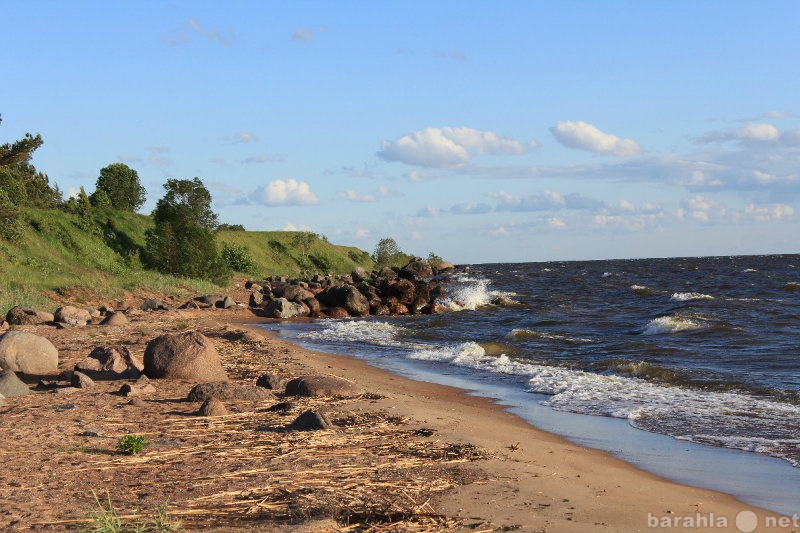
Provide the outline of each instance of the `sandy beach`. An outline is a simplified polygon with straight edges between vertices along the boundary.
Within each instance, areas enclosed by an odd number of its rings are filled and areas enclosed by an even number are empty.
[[[148,341],[164,332],[197,330],[214,342],[231,381],[250,384],[267,371],[287,378],[315,374],[339,376],[359,384],[367,393],[353,398],[292,399],[291,411],[281,413],[268,409],[284,399],[278,390],[273,401],[227,401],[228,416],[197,417],[198,404],[184,399],[194,383],[154,379],[155,393],[135,400],[119,395],[120,382],[103,381],[71,393],[46,391],[10,399],[0,409],[0,457],[7,466],[0,475],[0,531],[74,531],[92,515],[93,492],[110,500],[122,516],[143,516],[161,504],[189,531],[546,531],[550,532],[643,531],[790,531],[800,529],[798,520],[748,506],[727,495],[673,483],[638,469],[606,453],[578,446],[534,427],[490,401],[453,388],[416,381],[380,370],[353,358],[310,351],[271,336],[248,309],[132,313],[129,325],[58,330],[50,326],[26,326],[21,328],[49,338],[60,351],[59,369],[69,370],[96,346],[122,344],[141,355]],[[308,408],[324,412],[336,427],[322,431],[285,431],[294,416]],[[131,433],[147,435],[150,445],[140,455],[121,455],[113,449],[120,436]]]

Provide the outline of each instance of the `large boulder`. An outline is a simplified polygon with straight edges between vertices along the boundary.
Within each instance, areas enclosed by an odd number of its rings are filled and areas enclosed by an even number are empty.
[[[114,326],[123,325],[129,323],[127,316],[122,312],[109,312],[105,317],[100,323],[100,325],[110,326]]]
[[[116,347],[97,347],[84,359],[75,366],[75,370],[82,372],[93,379],[105,380],[112,379],[138,379],[144,367],[143,363],[138,357],[134,357],[125,345]]]
[[[392,285],[392,294],[397,297],[399,303],[409,306],[413,304],[416,297],[416,288],[414,284],[407,279],[400,279]]]
[[[26,395],[31,393],[30,388],[21,380],[17,376],[12,370],[4,370],[0,372],[0,398],[5,397],[7,398],[12,397]]]
[[[87,310],[68,305],[58,308],[55,313],[54,318],[56,322],[77,326],[84,326],[92,320],[91,313]]]
[[[196,402],[208,400],[210,398],[216,398],[220,400],[246,400],[251,401],[274,400],[275,396],[267,389],[259,386],[241,384],[225,382],[200,383],[192,388],[187,397],[188,400]]]
[[[48,339],[28,332],[12,330],[0,336],[0,368],[6,369],[25,374],[43,375],[48,374],[54,374],[58,372],[58,351]]]
[[[273,318],[277,318],[281,319],[286,318],[303,317],[308,316],[309,310],[304,304],[288,300],[285,298],[276,298],[264,303],[262,307],[266,316]]]
[[[284,285],[272,289],[275,296],[284,298],[288,300],[298,302],[314,297],[314,294],[306,288],[299,285]]]
[[[433,269],[431,265],[427,260],[419,258],[414,258],[405,266],[400,270],[400,276],[415,281],[420,281],[426,278],[433,276]]]
[[[144,356],[144,373],[151,378],[183,379],[197,381],[228,381],[227,375],[222,367],[218,353],[210,340],[198,332],[185,332],[176,334],[164,334],[154,339],[148,343]]]
[[[334,286],[321,293],[317,298],[328,307],[341,307],[347,310],[351,316],[365,316],[369,315],[370,305],[369,301],[355,286],[347,284],[347,285]]]
[[[357,283],[367,281],[371,279],[371,275],[364,267],[357,265],[353,270],[351,274],[353,281]]]
[[[358,396],[364,394],[364,390],[356,384],[348,380],[334,376],[324,375],[308,375],[293,379],[286,384],[285,395],[290,396],[323,397],[349,397]]]
[[[228,414],[227,409],[223,402],[216,398],[212,397],[204,401],[197,413],[200,416],[224,416]]]
[[[51,313],[36,310],[19,306],[15,306],[8,311],[6,315],[6,321],[11,325],[35,325],[54,321],[54,315]]]
[[[332,429],[334,427],[326,415],[318,411],[308,410],[303,413],[296,418],[289,427],[290,430],[301,431],[311,431]]]

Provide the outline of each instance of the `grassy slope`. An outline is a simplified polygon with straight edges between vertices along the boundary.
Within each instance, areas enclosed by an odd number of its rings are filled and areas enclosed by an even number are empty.
[[[177,278],[142,269],[140,254],[145,242],[145,231],[153,225],[149,216],[98,210],[91,221],[82,220],[79,216],[59,211],[26,209],[28,221],[23,239],[15,244],[0,240],[0,314],[4,313],[15,304],[48,309],[56,302],[91,303],[98,304],[131,292],[172,294],[181,297],[219,291],[219,287],[203,281]],[[239,276],[259,278],[274,275],[295,276],[301,274],[302,252],[291,244],[296,234],[289,232],[251,232],[223,231],[218,234],[218,244],[233,243],[246,247],[255,266]],[[312,272],[327,270],[336,273],[350,272],[357,263],[372,269],[373,263],[368,254],[355,248],[334,245],[316,238],[307,251],[311,261]]]

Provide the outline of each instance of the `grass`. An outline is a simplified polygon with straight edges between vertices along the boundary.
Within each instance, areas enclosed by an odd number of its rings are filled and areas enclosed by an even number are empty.
[[[140,453],[145,448],[148,443],[146,436],[131,434],[122,437],[118,440],[116,448],[119,452],[130,455],[134,455]]]
[[[202,294],[219,293],[223,288],[207,281],[175,277],[144,269],[141,261],[145,243],[145,232],[153,225],[150,216],[100,209],[95,210],[92,220],[59,210],[23,208],[24,220],[22,238],[14,242],[0,241],[0,315],[16,305],[51,311],[64,303],[98,305],[136,292],[167,294],[181,299]],[[255,280],[275,275],[290,277],[331,272],[337,274],[349,273],[357,264],[371,270],[375,265],[368,253],[353,247],[333,245],[323,237],[314,236],[301,251],[296,242],[297,232],[273,231],[236,231],[224,230],[217,233],[218,250],[226,244],[244,251],[252,261],[244,275]]]
[[[119,515],[111,502],[110,495],[107,490],[105,501],[101,501],[97,493],[92,489],[92,493],[96,507],[90,513],[88,524],[79,528],[79,533],[164,533],[182,531],[181,522],[174,521],[169,517],[166,503],[156,508],[151,516],[142,518],[134,522],[129,522]]]

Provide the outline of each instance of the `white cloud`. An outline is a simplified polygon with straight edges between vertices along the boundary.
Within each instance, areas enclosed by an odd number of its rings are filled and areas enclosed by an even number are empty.
[[[476,204],[466,203],[456,204],[450,208],[451,213],[460,215],[483,214],[490,212],[492,208],[489,204],[483,203]]]
[[[561,121],[549,129],[558,142],[565,146],[600,153],[614,155],[620,157],[628,157],[642,154],[642,149],[638,143],[631,139],[621,139],[615,135],[603,132],[591,124],[581,121],[576,122],[568,121]]]
[[[299,182],[293,179],[284,180],[278,179],[269,182],[266,186],[260,187],[253,192],[250,196],[251,200],[267,206],[310,205],[315,205],[319,203],[317,196],[310,190],[310,186],[304,182]]]
[[[776,221],[794,217],[794,209],[792,206],[785,204],[777,204],[758,206],[754,204],[749,204],[745,207],[744,214],[758,222],[765,222]]]
[[[508,230],[504,227],[500,226],[495,229],[489,232],[489,235],[493,237],[508,237],[510,234]]]
[[[727,213],[727,208],[715,200],[706,196],[701,195],[697,195],[681,202],[681,206],[677,212],[678,219],[683,220],[689,219],[704,223],[708,223],[721,218]]]
[[[780,135],[778,129],[774,126],[770,124],[761,123],[759,124],[749,124],[741,128],[737,133],[737,138],[742,140],[763,141],[774,141],[778,139]]]
[[[289,220],[282,229],[282,231],[289,231],[296,232],[300,231],[304,232],[313,231],[311,227],[307,225],[303,224],[296,226],[291,222]]]
[[[393,196],[397,196],[399,194],[392,192],[387,186],[380,186],[372,193],[359,194],[351,189],[346,190],[340,193],[340,197],[352,202],[375,202],[382,198]]]
[[[245,143],[254,142],[258,141],[258,137],[250,132],[240,131],[235,134],[232,137],[228,138],[228,141],[234,143]]]
[[[551,217],[547,219],[547,226],[554,229],[565,229],[567,226],[566,222],[564,219],[556,217]]]
[[[442,128],[429,128],[419,131],[414,131],[394,141],[384,141],[381,146],[381,150],[377,153],[378,157],[391,162],[395,161],[418,166],[439,168],[463,166],[478,154],[497,155],[517,155],[526,153],[539,146],[535,141],[525,144],[508,137],[502,137],[492,132],[463,127],[456,128],[444,127]]]

